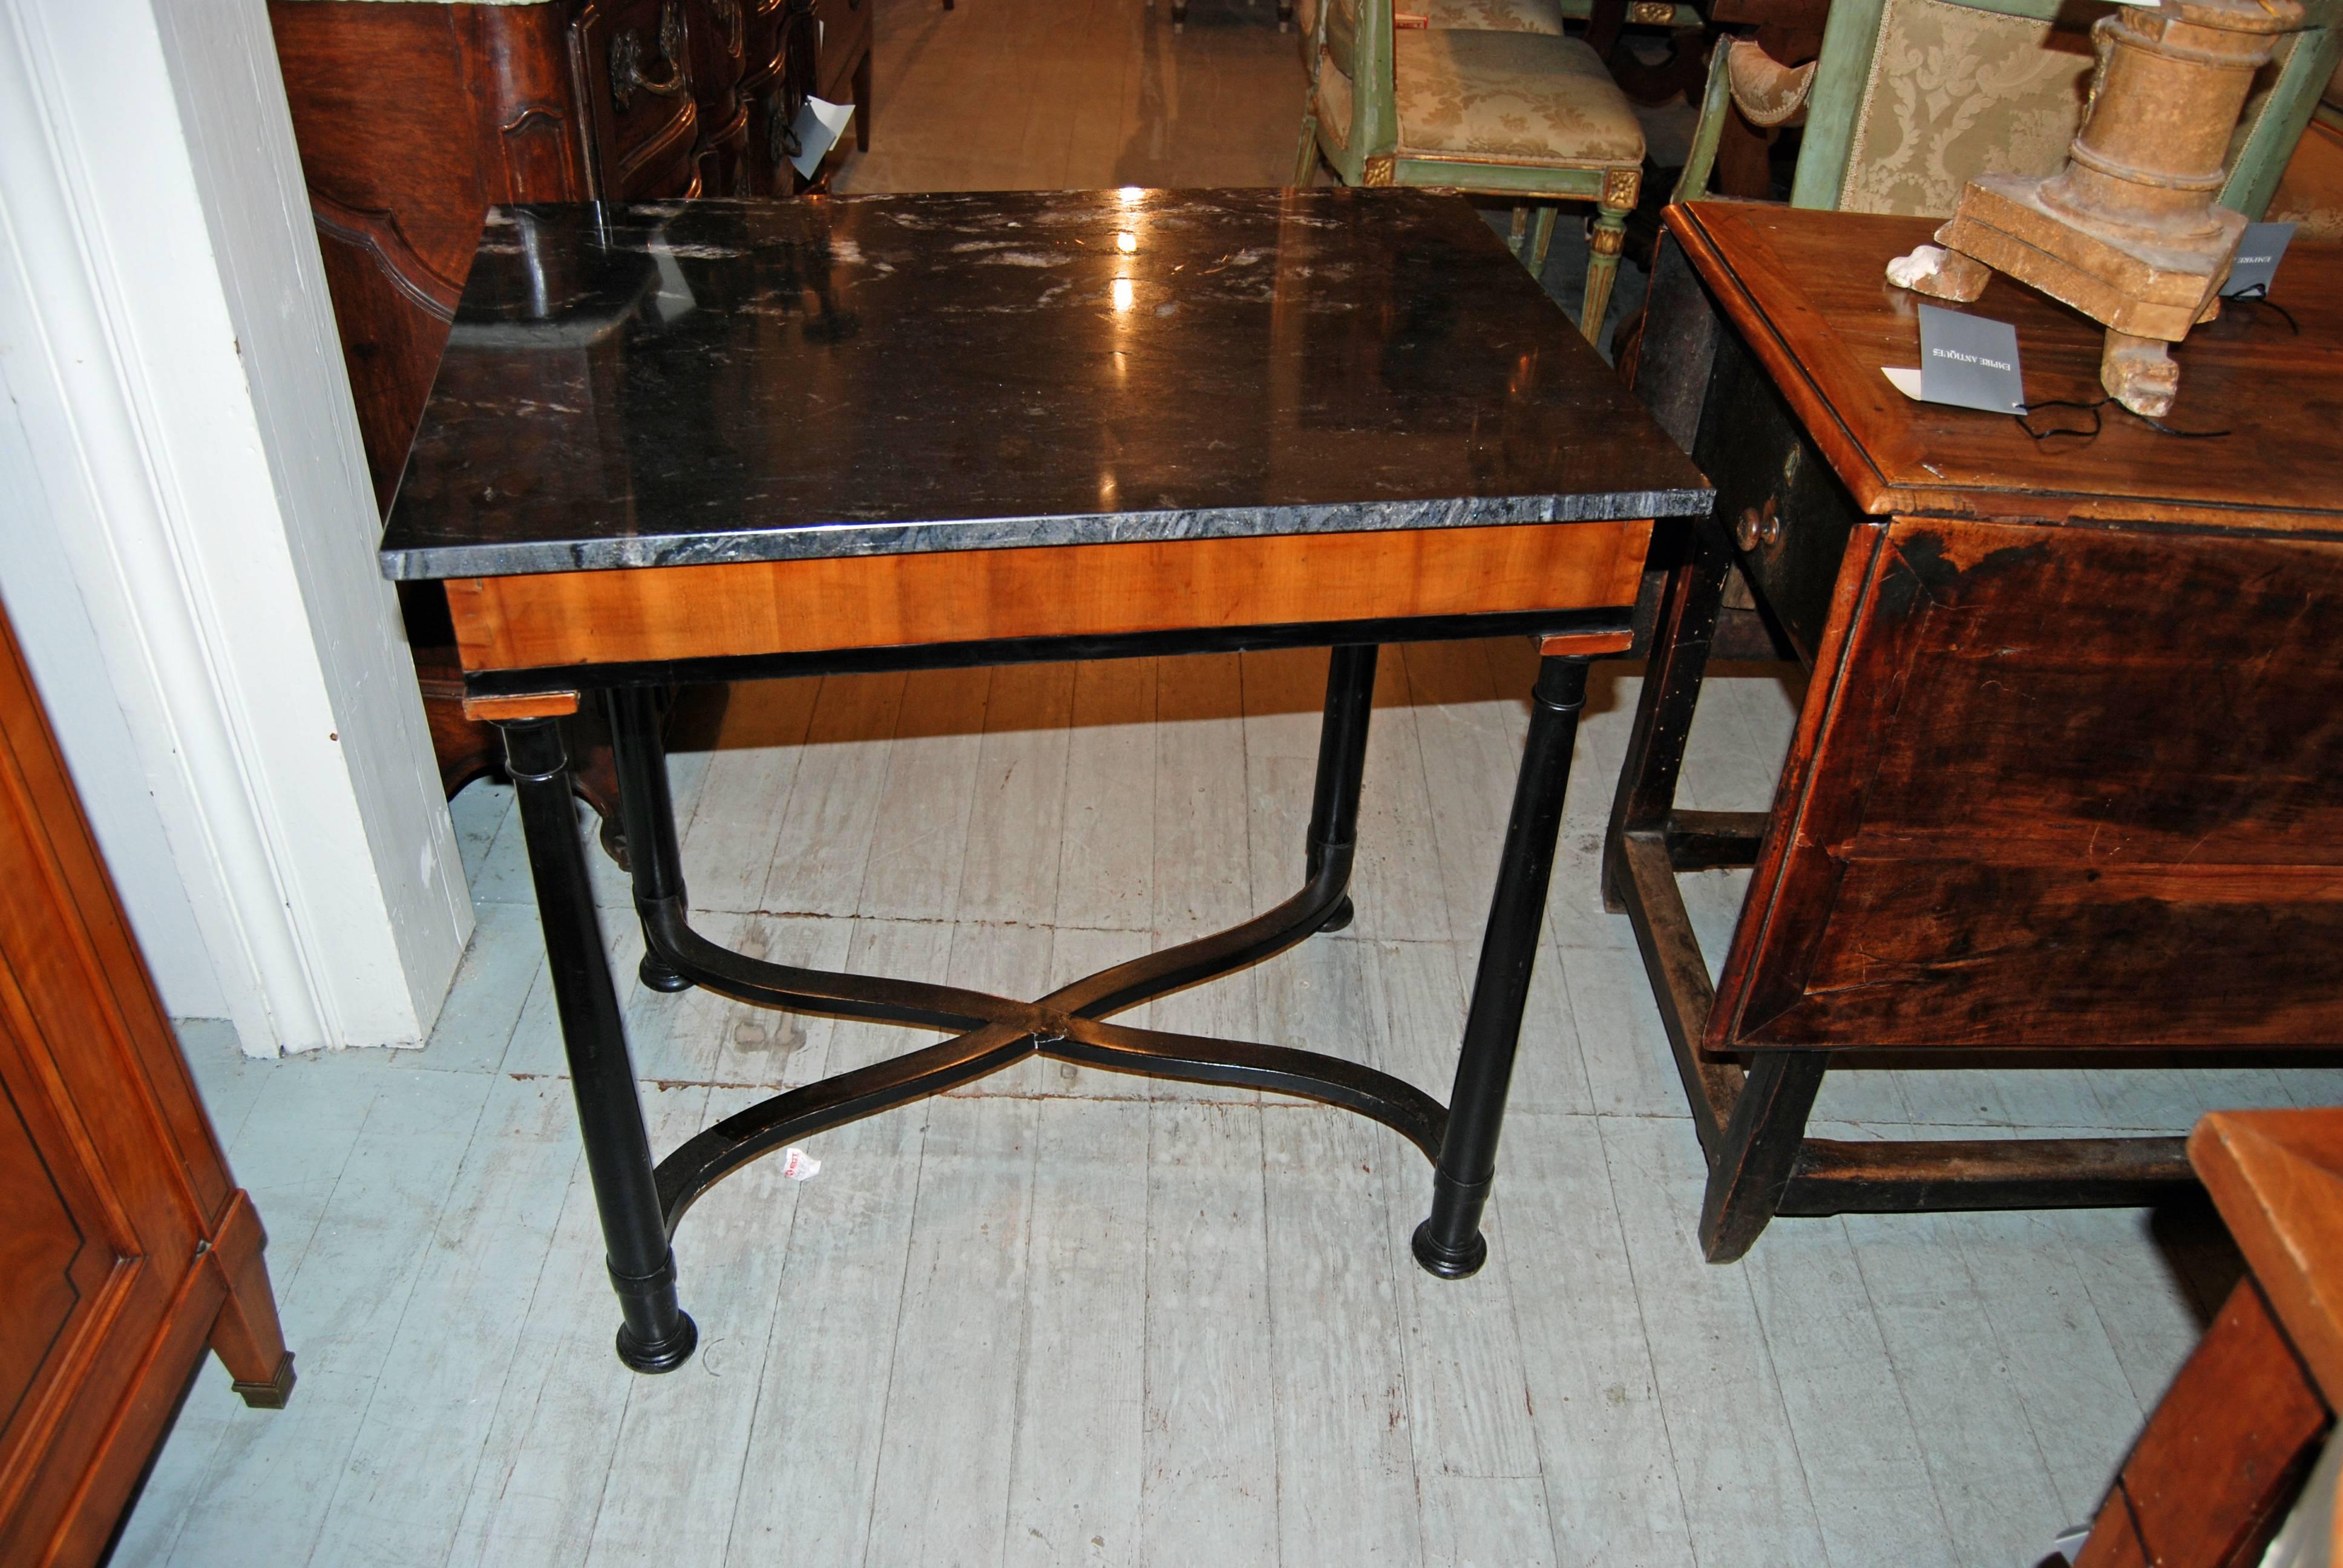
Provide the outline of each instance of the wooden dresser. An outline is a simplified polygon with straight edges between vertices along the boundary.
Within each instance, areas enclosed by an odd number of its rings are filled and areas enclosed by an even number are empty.
[[[377,504],[388,505],[449,329],[487,208],[494,204],[798,194],[789,129],[807,93],[855,104],[858,145],[868,147],[873,0],[528,0],[495,4],[439,4],[430,0],[270,0],[273,29]],[[429,583],[401,591],[443,785],[449,794],[500,762],[491,730],[465,719],[444,598]],[[610,823],[615,788],[605,763],[589,762],[578,774],[579,793]]]
[[[294,1382],[262,1256],[266,1238],[247,1195],[236,1188],[134,940],[11,634],[0,620],[0,1563],[64,1565],[96,1563],[206,1348],[217,1353],[250,1404],[281,1407]]]
[[[1908,401],[1881,371],[1920,362],[1915,298],[1884,282],[1884,263],[1926,240],[1935,221],[1713,201],[1669,208],[1636,387],[1717,487],[1717,513],[1692,535],[1663,601],[1606,850],[1605,890],[1629,910],[1711,1165],[1701,1239],[1714,1261],[1740,1257],[1772,1214],[2143,1202],[2194,1179],[2178,1138],[1850,1141],[1805,1137],[1805,1123],[1826,1070],[2202,1063],[2343,1046],[2343,452],[2331,432],[2343,395],[2343,248],[2298,240],[2265,306],[2229,305],[2178,350],[2187,380],[2164,429],[2099,402],[2100,330],[2028,288],[1999,278],[1973,309],[2016,327],[2039,441],[2009,416]],[[1674,787],[1729,566],[1737,565],[1813,678],[1770,813],[1679,810]],[[1727,954],[1713,982],[1674,874],[1735,864],[1755,869]]]

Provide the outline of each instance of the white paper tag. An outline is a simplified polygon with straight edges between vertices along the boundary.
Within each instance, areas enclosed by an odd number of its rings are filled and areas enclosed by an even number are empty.
[[[1921,397],[1921,370],[1917,367],[1882,367],[1882,373],[1894,386],[1908,398],[1918,401]]]
[[[809,95],[791,128],[802,150],[789,161],[801,178],[810,179],[825,155],[842,135],[855,110],[855,106],[835,104]]]
[[[809,1155],[800,1147],[789,1146],[783,1151],[782,1174],[792,1180],[802,1181],[817,1174],[820,1167],[820,1161]]]

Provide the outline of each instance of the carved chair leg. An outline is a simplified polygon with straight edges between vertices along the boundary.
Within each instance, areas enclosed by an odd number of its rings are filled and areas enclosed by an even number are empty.
[[[1599,344],[1624,242],[1625,221],[1633,208],[1604,206],[1598,206],[1591,245],[1581,322],[1582,332],[1590,343]]]
[[[1547,203],[1541,206],[1537,212],[1533,228],[1526,265],[1534,276],[1542,277],[1547,259],[1560,209],[1555,204]]]
[[[1732,1262],[1745,1255],[1776,1211],[1803,1143],[1806,1121],[1824,1075],[1827,1053],[1819,1051],[1772,1051],[1758,1054],[1733,1110],[1709,1174],[1698,1232],[1709,1262]]]

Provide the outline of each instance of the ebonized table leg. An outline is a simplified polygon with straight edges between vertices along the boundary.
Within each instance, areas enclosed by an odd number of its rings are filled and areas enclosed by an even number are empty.
[[[685,895],[670,786],[655,692],[649,688],[620,688],[608,693],[609,723],[614,738],[625,733],[633,743],[613,747],[619,778],[619,801],[623,829],[632,849],[628,867],[638,904],[672,897],[680,902]],[[638,971],[645,986],[669,994],[689,989],[692,982],[665,962],[649,940]]]
[[[1353,849],[1379,648],[1374,645],[1344,645],[1332,648],[1316,771],[1312,813],[1307,834],[1305,880],[1314,881],[1322,872],[1331,851]],[[1348,927],[1355,910],[1347,891],[1319,930],[1330,933]]]
[[[1670,570],[1651,641],[1649,659],[1605,841],[1602,882],[1605,908],[1616,913],[1624,908],[1624,840],[1628,834],[1664,834],[1673,810],[1685,749],[1730,570],[1730,547],[1720,524],[1711,518],[1693,524],[1687,557]]]
[[[570,797],[567,754],[558,719],[532,719],[502,723],[509,773],[516,789],[583,1141],[605,1240],[608,1271],[623,1313],[616,1345],[622,1362],[640,1372],[666,1372],[683,1364],[696,1346],[697,1326],[680,1308],[652,1157]],[[674,829],[662,778],[657,803],[670,843]],[[628,798],[621,787],[629,819],[640,819],[653,803]],[[635,855],[638,878],[655,856]]]
[[[1461,1278],[1475,1272],[1486,1260],[1487,1243],[1479,1228],[1494,1171],[1496,1149],[1543,920],[1589,662],[1584,657],[1548,657],[1542,660],[1521,770],[1508,823],[1440,1153],[1435,1165],[1432,1211],[1413,1233],[1413,1251],[1422,1267],[1441,1278]]]

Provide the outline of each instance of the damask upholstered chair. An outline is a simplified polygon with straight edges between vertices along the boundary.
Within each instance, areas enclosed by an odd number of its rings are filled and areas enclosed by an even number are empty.
[[[1593,10],[1592,0],[1395,0],[1394,19],[1398,27],[1423,26],[1436,29],[1530,32],[1556,36],[1564,35],[1564,21],[1586,21]],[[1626,20],[1636,25],[1697,29],[1704,24],[1696,7],[1666,0],[1631,0]]]
[[[1598,210],[1580,320],[1589,339],[1598,337],[1615,276],[1625,217],[1637,202],[1644,147],[1641,129],[1624,96],[1592,49],[1577,39],[1535,32],[1393,26],[1393,0],[1320,0],[1311,96],[1303,119],[1294,183],[1309,185],[1322,157],[1346,184],[1356,186],[1437,186],[1513,198],[1517,251],[1534,272],[1542,270],[1559,201],[1593,202]],[[1538,206],[1534,236],[1524,236],[1526,208]]]
[[[1818,59],[1795,69],[1779,66],[1747,39],[1719,42],[1693,148],[1674,194],[1680,201],[1705,196],[1725,116],[1737,113],[1759,127],[1805,125],[1790,198],[1796,206],[1931,216],[1950,214],[1967,178],[1981,173],[2046,174],[2058,166],[2081,120],[2095,64],[2089,27],[2114,6],[2064,0],[1834,0]],[[2286,38],[2257,82],[2232,146],[2222,203],[2252,216],[2261,216],[2337,63],[2338,0],[2313,0],[2311,27]]]

